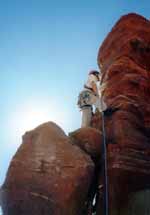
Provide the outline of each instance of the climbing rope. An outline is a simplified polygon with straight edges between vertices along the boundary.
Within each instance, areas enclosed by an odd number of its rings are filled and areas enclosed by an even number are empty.
[[[108,197],[109,199],[108,192],[108,179],[107,168],[108,170],[107,165],[107,151],[106,138],[105,123],[105,116],[103,111],[101,112],[102,120],[102,129],[103,145],[103,149],[102,154],[103,158],[104,178],[104,215],[108,215],[109,211],[109,201]]]

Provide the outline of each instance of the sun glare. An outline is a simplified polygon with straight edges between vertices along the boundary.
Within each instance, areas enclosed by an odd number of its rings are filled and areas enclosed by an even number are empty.
[[[11,121],[9,126],[12,134],[14,138],[20,138],[25,132],[33,129],[43,123],[50,121],[52,121],[59,125],[62,129],[67,130],[67,124],[69,120],[69,117],[67,111],[63,110],[59,110],[59,106],[55,104],[45,103],[41,105],[41,104],[30,103],[30,104],[17,107],[15,113],[13,113],[13,114],[10,121]]]

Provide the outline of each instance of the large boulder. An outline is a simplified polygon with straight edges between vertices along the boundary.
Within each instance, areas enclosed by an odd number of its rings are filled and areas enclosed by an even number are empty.
[[[83,214],[88,196],[88,192],[91,184],[94,168],[94,164],[90,157],[76,146],[72,144],[71,140],[66,136],[62,129],[52,122],[48,122],[26,133],[23,137],[23,142],[16,153],[11,162],[7,174],[6,179],[2,188],[2,206],[4,215],[18,215],[22,214],[27,215],[51,215],[76,215]]]

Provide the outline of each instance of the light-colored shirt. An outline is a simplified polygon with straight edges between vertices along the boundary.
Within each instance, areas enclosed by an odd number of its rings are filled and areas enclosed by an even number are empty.
[[[88,79],[86,83],[85,84],[87,87],[92,88],[94,82],[95,85],[98,81],[97,77],[95,75],[91,74],[89,76],[88,74]]]
[[[88,77],[87,81],[84,86],[85,86],[86,89],[90,88],[89,89],[90,91],[90,89],[96,94],[98,94],[98,90],[97,85],[98,79],[95,75],[91,74],[89,74]]]

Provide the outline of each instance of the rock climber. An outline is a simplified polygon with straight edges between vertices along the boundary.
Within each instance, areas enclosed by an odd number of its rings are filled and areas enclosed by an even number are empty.
[[[100,88],[105,88],[100,84],[101,78],[101,76],[99,72],[95,70],[93,70],[89,72],[87,81],[84,85],[84,89],[80,92],[78,99],[78,105],[82,112],[82,120],[81,127],[86,127],[90,126],[93,112],[93,108],[94,106],[95,110],[101,112],[105,110],[106,109],[106,105],[102,99],[102,95],[101,97],[102,91],[105,90]]]

